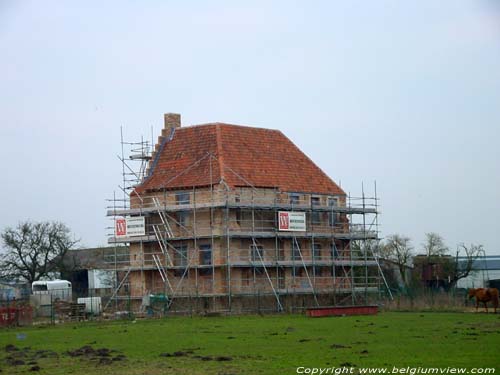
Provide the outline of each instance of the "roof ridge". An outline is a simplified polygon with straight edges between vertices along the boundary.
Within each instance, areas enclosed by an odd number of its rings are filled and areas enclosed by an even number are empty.
[[[209,123],[193,124],[185,125],[177,129],[178,130],[183,130],[198,127],[218,126],[221,125],[223,126],[238,127],[256,129],[258,129],[273,132],[280,132],[280,130],[278,129],[272,129],[263,127],[259,127],[251,125],[241,124],[237,124],[222,122],[207,122]]]
[[[221,179],[221,181],[225,181],[224,168],[223,158],[222,151],[222,143],[221,136],[220,123],[216,123],[215,125],[216,131],[216,138],[217,154],[218,154],[217,158],[219,165],[219,171]]]

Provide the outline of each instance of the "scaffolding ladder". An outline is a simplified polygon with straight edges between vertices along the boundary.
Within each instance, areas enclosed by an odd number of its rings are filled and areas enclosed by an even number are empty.
[[[267,278],[270,284],[277,302],[278,306],[278,310],[279,312],[283,311],[283,307],[280,300],[279,295],[271,279],[266,266],[265,265],[263,258],[259,251],[258,246],[254,237],[252,237],[252,240],[255,251],[258,255],[263,268],[265,272]]]

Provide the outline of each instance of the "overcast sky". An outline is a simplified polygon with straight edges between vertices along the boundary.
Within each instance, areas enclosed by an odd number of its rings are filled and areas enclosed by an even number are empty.
[[[129,141],[160,132],[165,111],[181,113],[184,125],[218,121],[280,129],[345,190],[359,196],[362,182],[369,195],[376,179],[381,205],[381,235],[400,233],[411,237],[418,251],[427,231],[439,232],[453,250],[459,242],[482,243],[489,254],[500,254],[500,5],[498,1],[423,0],[413,1],[94,1],[0,1],[0,124],[1,202],[0,230],[26,219],[63,221],[80,238],[82,247],[106,244],[106,198],[111,198],[121,180],[121,165],[116,156],[120,151],[120,125]]]

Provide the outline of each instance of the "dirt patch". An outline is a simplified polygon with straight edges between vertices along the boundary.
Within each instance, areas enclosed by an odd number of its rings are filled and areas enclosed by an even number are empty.
[[[103,348],[95,349],[90,345],[86,345],[82,347],[71,351],[67,351],[66,354],[71,357],[80,357],[88,359],[94,361],[99,365],[108,365],[114,362],[126,360],[126,356],[122,354],[118,354],[113,357],[112,353],[117,352],[107,348]]]
[[[20,359],[11,358],[7,358],[6,361],[7,364],[11,366],[21,366],[26,364],[24,360]]]
[[[232,357],[226,356],[219,356],[215,357],[215,360],[218,361],[232,361],[233,359]]]
[[[110,356],[110,352],[112,352],[108,349],[106,348],[102,348],[97,350],[96,351],[97,355],[101,356],[102,357],[108,357]]]
[[[7,344],[4,349],[7,354],[5,358],[5,363],[9,366],[25,366],[23,365],[31,366],[28,371],[40,371],[41,369],[37,361],[38,359],[43,358],[57,358],[59,355],[55,352],[48,350],[33,350],[29,347],[19,348],[11,344]]]
[[[19,349],[13,345],[11,344],[9,344],[5,346],[5,350],[6,352],[10,352],[19,351]]]
[[[356,364],[354,364],[349,362],[345,362],[338,365],[341,367],[356,367]]]
[[[36,352],[35,350],[34,357],[37,358],[54,358],[59,356],[56,352],[49,350],[37,350]]]
[[[182,357],[190,355],[188,354],[193,354],[193,351],[175,351],[177,352],[170,353],[166,352],[162,353],[160,353],[159,357]]]

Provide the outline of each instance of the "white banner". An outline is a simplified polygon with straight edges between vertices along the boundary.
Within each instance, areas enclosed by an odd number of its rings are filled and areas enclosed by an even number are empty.
[[[128,217],[127,220],[127,235],[131,237],[134,236],[144,236],[145,234],[145,218],[141,216],[137,217]]]
[[[279,211],[278,214],[279,231],[306,231],[306,216],[305,212],[291,212]]]

